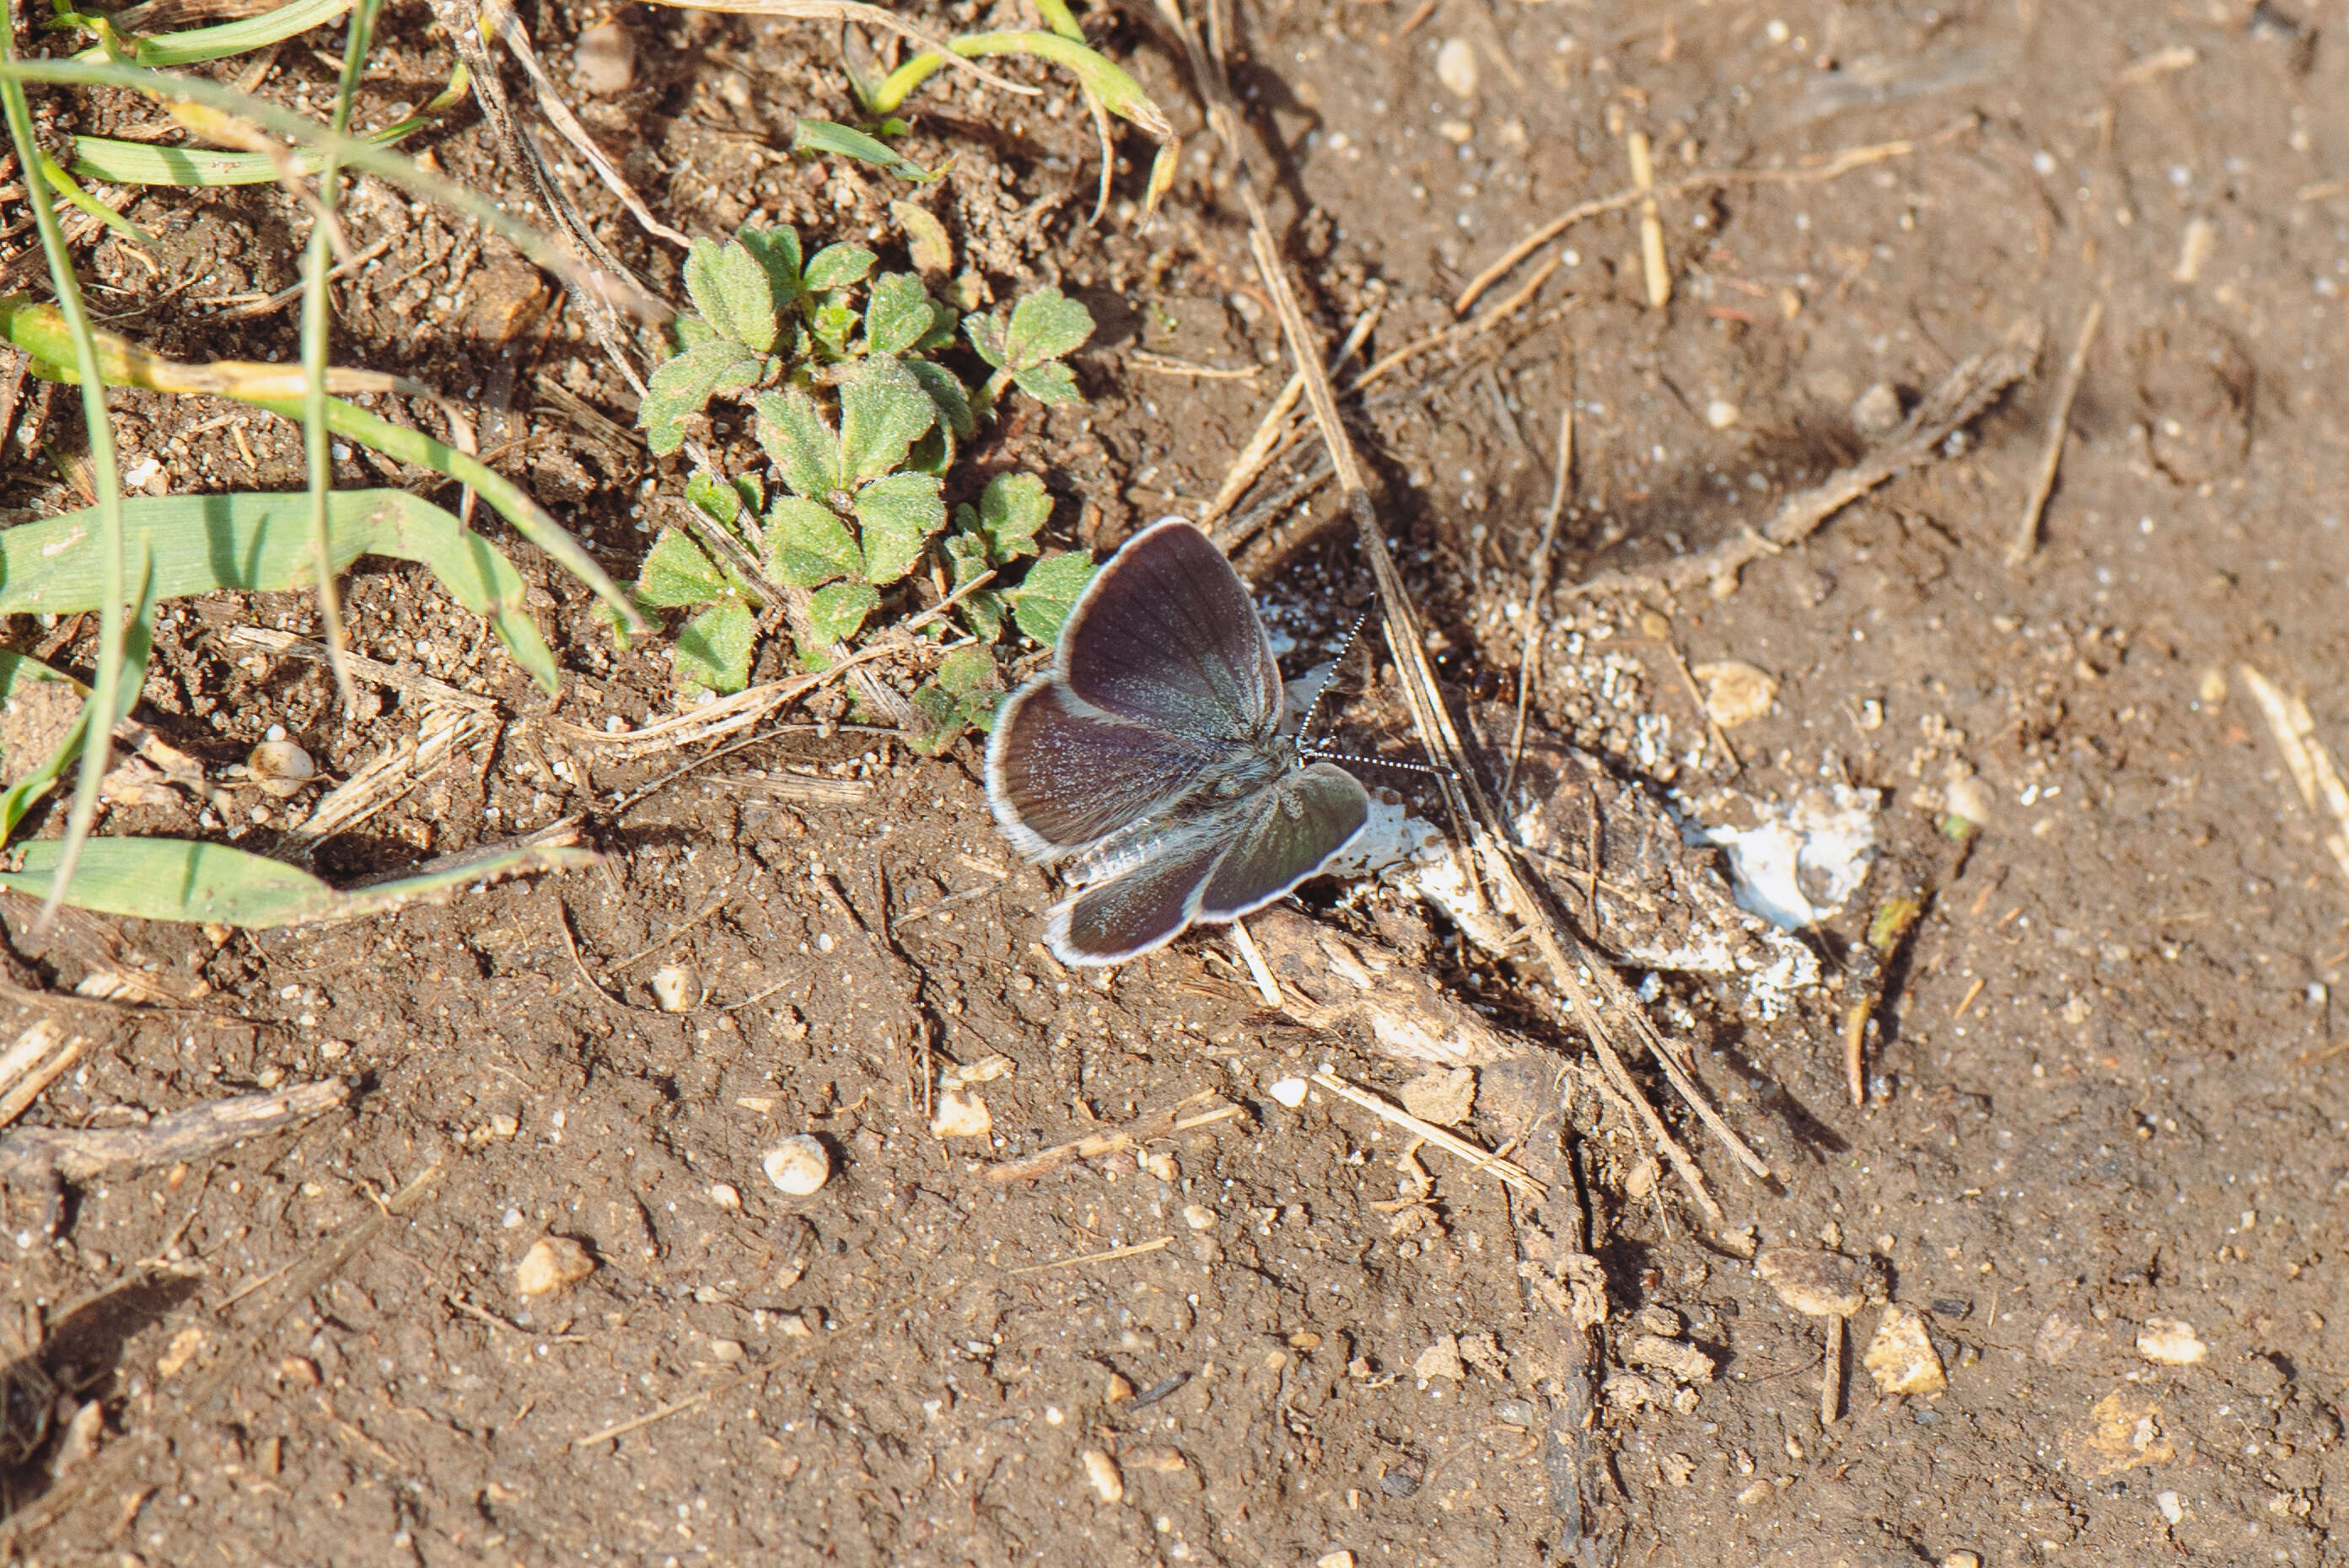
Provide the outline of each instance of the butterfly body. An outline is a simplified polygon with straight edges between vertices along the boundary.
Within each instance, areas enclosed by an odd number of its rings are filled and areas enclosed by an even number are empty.
[[[1051,910],[1046,938],[1064,961],[1092,965],[1117,963],[1159,946],[1195,922],[1229,921],[1272,902],[1309,877],[1359,832],[1368,815],[1361,785],[1332,763],[1309,760],[1279,728],[1283,687],[1269,643],[1243,583],[1203,532],[1173,518],[1138,533],[1103,567],[1070,611],[1050,668],[1017,691],[1000,711],[987,758],[989,801],[1004,834],[1031,860],[1066,862],[1081,890]]]

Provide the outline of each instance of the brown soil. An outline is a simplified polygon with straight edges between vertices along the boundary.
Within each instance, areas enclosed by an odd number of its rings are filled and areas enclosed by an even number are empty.
[[[272,1084],[348,1075],[349,1110],[202,1161],[52,1190],[10,1189],[0,1239],[10,1367],[0,1546],[7,1562],[1530,1564],[2349,1561],[2349,1059],[2334,1037],[2349,900],[2238,668],[2306,692],[2319,737],[2348,746],[2349,59],[2336,17],[2266,0],[2157,8],[2080,4],[1245,6],[1235,75],[1285,160],[1278,170],[1290,248],[1333,336],[1383,289],[1373,357],[1442,322],[1464,279],[1536,222],[1627,183],[1623,132],[1652,138],[1659,170],[1795,169],[1851,146],[1916,140],[1831,182],[1736,182],[1663,203],[1670,307],[1649,308],[1635,212],[1565,235],[1575,255],[1509,325],[1456,356],[1423,359],[1357,425],[1458,696],[1509,691],[1562,407],[1578,411],[1576,504],[1561,531],[1557,576],[1637,567],[1733,535],[1864,448],[1860,396],[1929,388],[1958,360],[2037,320],[2049,329],[2041,367],[1943,459],[1837,516],[1806,547],[1761,561],[1733,594],[1556,600],[1536,721],[1631,771],[1632,717],[1661,715],[1684,758],[1700,733],[1656,621],[1691,663],[1739,659],[1781,683],[1775,708],[1733,735],[1737,789],[1789,799],[1823,779],[1886,791],[1886,852],[1868,892],[1817,937],[1832,976],[1865,934],[1868,905],[1913,882],[1929,890],[1871,1044],[1869,1105],[1846,1099],[1840,980],[1764,1020],[1710,981],[1664,976],[1655,1007],[1783,1191],[1745,1183],[1690,1119],[1680,1134],[1705,1165],[1728,1223],[1710,1225],[1593,1099],[1485,1095],[1466,1130],[1489,1148],[1528,1136],[1579,1177],[1612,1311],[1599,1378],[1659,1327],[1714,1366],[1693,1387],[1651,1367],[1603,1401],[1587,1440],[1608,1457],[1578,1543],[1568,1533],[1536,1419],[1561,1372],[1506,1195],[1431,1150],[1425,1202],[1392,1130],[1319,1095],[1287,1110],[1267,1092],[1320,1063],[1392,1086],[1407,1076],[1363,1035],[1307,1031],[1262,1011],[1226,943],[1200,935],[1103,978],[1057,967],[1035,943],[1052,891],[996,837],[965,746],[924,762],[885,735],[806,728],[687,778],[614,817],[614,800],[673,767],[562,747],[544,719],[632,722],[668,708],[659,647],[616,653],[583,592],[502,537],[569,674],[549,707],[427,577],[364,564],[348,585],[355,645],[391,663],[497,696],[510,721],[497,738],[353,833],[319,869],[347,879],[585,815],[602,867],[369,923],[230,937],[1,907],[20,991],[7,1036],[44,1016],[89,1041],[30,1119],[116,1127]],[[1097,20],[1107,46],[1195,131],[1180,181],[1154,225],[1132,226],[1147,148],[1128,134],[1112,215],[1086,229],[1092,131],[1064,85],[1011,102],[959,83],[919,98],[910,154],[960,160],[928,201],[998,298],[1057,280],[1102,325],[1079,360],[1091,408],[1013,414],[980,455],[1046,473],[1056,537],[1107,550],[1141,522],[1211,493],[1285,372],[1235,203],[1218,197],[1211,139],[1143,10]],[[390,242],[340,294],[340,358],[404,371],[487,405],[483,440],[620,573],[631,571],[683,472],[565,415],[552,382],[625,423],[631,418],[574,314],[514,303],[532,277],[499,244],[361,181],[354,237]],[[904,186],[781,153],[796,112],[847,118],[829,35],[647,7],[626,13],[637,64],[625,97],[580,98],[589,122],[671,223],[719,232],[761,211],[814,234],[888,233]],[[421,715],[393,694],[341,716],[315,666],[230,650],[240,624],[307,629],[304,596],[188,603],[167,618],[141,715],[217,769],[282,725],[336,777],[411,735]],[[216,322],[202,304],[295,281],[291,209],[270,190],[152,193],[129,208],[157,235],[160,280],[116,241],[97,247],[96,307],[180,357],[292,356],[291,314]],[[1879,1309],[1853,1321],[1849,1410],[1817,1422],[1820,1336],[1744,1261],[1757,1244],[1840,1244],[1917,1313],[1948,1369],[1937,1397],[1881,1397],[1860,1366]],[[118,399],[127,463],[152,452],[179,490],[301,482],[297,430],[257,412]],[[1577,1053],[1524,975],[1392,898],[1308,891],[1327,917],[1410,947],[1529,1052]],[[1257,548],[1302,660],[1367,597],[1325,490]],[[1214,1090],[1248,1113],[1031,1181],[985,1179],[989,1163]],[[2044,531],[2028,565],[2002,561],[2038,461],[2057,371],[2093,299],[2106,308]],[[976,1090],[991,1140],[935,1139],[915,1108],[908,1041],[1015,1069]],[[451,67],[420,7],[390,14],[360,122],[423,99]],[[106,830],[200,833],[272,849],[279,822],[146,805]],[[1969,853],[1935,831],[1952,762],[1975,769],[1996,803]],[[760,1170],[784,1134],[812,1133],[835,1169],[812,1198],[780,1194]],[[584,1244],[594,1272],[554,1295],[515,1294],[516,1265],[542,1237]],[[522,201],[475,125],[429,139],[452,175]],[[657,286],[676,288],[675,256],[574,184]],[[561,72],[598,11],[544,7],[528,19]],[[1601,697],[1567,649],[1605,629],[1630,672]],[[2153,1319],[2181,1320],[2208,1346],[2188,1367],[2138,1350]],[[144,975],[148,1006],[67,995],[96,970]],[[652,972],[697,971],[706,999],[682,1015],[657,1010]],[[1403,751],[1397,707],[1358,699],[1345,727]],[[1252,381],[1147,369],[1136,352],[1263,369]],[[65,1417],[101,1411],[94,1453],[58,1472]],[[270,91],[332,79],[308,48],[288,46]],[[75,503],[21,468],[7,500],[38,511]],[[82,104],[83,129],[144,119],[145,104]],[[1093,1482],[1088,1452],[1112,1456],[1123,1495]],[[959,6],[937,25],[1020,25]],[[1438,77],[1465,51],[1477,95]]]

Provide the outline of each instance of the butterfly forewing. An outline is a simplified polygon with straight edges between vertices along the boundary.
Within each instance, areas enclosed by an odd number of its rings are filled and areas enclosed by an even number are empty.
[[[1281,706],[1279,673],[1248,592],[1223,556],[1195,526],[1172,518],[1134,536],[1098,574],[1073,609],[1061,642],[1054,672],[1081,699],[1109,713],[1185,735],[1250,740],[1270,737]]]
[[[1367,820],[1369,799],[1361,783],[1332,763],[1320,762],[1286,777],[1267,790],[1202,889],[1196,918],[1225,921],[1251,912],[1284,894],[1312,875],[1361,831]]]
[[[1048,680],[1025,687],[1004,706],[988,757],[988,792],[1000,827],[1026,853],[1040,857],[1072,851],[1129,825],[1179,792],[1214,759],[1199,739],[1090,711],[1057,681]]]

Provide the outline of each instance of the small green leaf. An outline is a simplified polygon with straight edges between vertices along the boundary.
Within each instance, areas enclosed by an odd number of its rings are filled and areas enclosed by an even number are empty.
[[[809,315],[809,334],[833,359],[848,358],[848,342],[859,321],[857,314],[839,297],[833,297],[812,306]]]
[[[1013,372],[1013,384],[1040,402],[1050,405],[1081,404],[1084,400],[1070,368],[1064,364],[1052,362]]]
[[[743,499],[736,488],[698,469],[685,483],[684,495],[686,500],[713,521],[733,530],[738,524]]]
[[[839,445],[841,469],[849,483],[890,473],[903,464],[909,447],[936,421],[936,409],[923,384],[902,362],[888,356],[875,356],[863,362],[840,388],[841,428]]]
[[[944,170],[935,172],[924,170],[876,139],[859,130],[824,120],[802,118],[797,122],[791,150],[799,153],[827,153],[853,158],[912,181],[927,182],[938,179]]]
[[[962,325],[965,334],[974,349],[988,365],[1000,368],[1006,362],[1007,346],[1004,328],[1001,323],[992,317],[974,314],[964,316]]]
[[[953,248],[944,225],[934,213],[910,201],[892,201],[889,208],[906,237],[908,254],[918,273],[942,278],[953,270]]]
[[[924,359],[908,359],[901,362],[922,384],[936,407],[940,424],[957,438],[968,439],[974,434],[976,427],[968,392],[948,368]]]
[[[867,583],[842,583],[822,589],[811,597],[809,611],[811,625],[818,637],[827,644],[843,641],[854,634],[879,602],[878,591]]]
[[[647,447],[658,457],[679,450],[684,441],[683,419],[702,410],[712,397],[742,391],[756,384],[765,371],[765,359],[728,341],[713,336],[656,366],[638,412],[638,424],[647,433]]]
[[[975,521],[987,542],[991,561],[1004,564],[1023,556],[1038,554],[1036,535],[1049,519],[1052,503],[1040,478],[1030,473],[1005,473],[991,479],[981,495]]]
[[[675,530],[664,530],[645,558],[636,586],[636,597],[647,605],[657,608],[674,608],[708,603],[727,593],[725,579],[700,547],[690,537]]]
[[[722,694],[740,691],[747,685],[757,631],[757,616],[740,600],[728,600],[703,612],[680,631],[672,655],[678,676],[689,684]]]
[[[870,354],[895,356],[915,348],[930,331],[934,317],[931,299],[920,278],[911,273],[885,273],[872,284],[865,315],[866,350]]]
[[[1000,635],[1007,619],[1007,605],[1003,596],[990,590],[980,590],[963,600],[957,608],[965,626],[982,642],[991,644]]]
[[[846,482],[840,465],[840,443],[821,410],[806,392],[794,387],[779,394],[762,395],[755,404],[755,431],[758,439],[776,466],[786,486],[798,495],[820,500]]]
[[[936,677],[939,686],[960,696],[997,682],[998,664],[989,651],[974,646],[950,652],[941,662]]]
[[[876,584],[893,583],[906,575],[921,554],[927,538],[944,526],[947,518],[937,477],[918,473],[896,473],[864,485],[855,495],[855,511],[864,548],[866,581]]]
[[[1094,321],[1082,303],[1067,298],[1057,287],[1048,286],[1020,298],[1012,311],[1006,337],[1007,346],[1006,362],[1020,369],[1064,356],[1082,345],[1093,332]]]
[[[1079,551],[1044,557],[1030,568],[1020,584],[1009,594],[1020,631],[1048,645],[1056,642],[1070,610],[1096,570],[1089,552]]]
[[[738,242],[759,261],[769,278],[771,298],[780,310],[802,293],[801,243],[795,230],[787,225],[779,225],[761,231],[745,228],[737,234]]]
[[[693,241],[683,270],[687,289],[698,310],[721,335],[762,356],[773,348],[780,323],[779,303],[774,295],[768,272],[761,259],[738,242],[720,247],[705,238]]]
[[[877,261],[876,253],[861,246],[848,243],[837,243],[820,250],[807,260],[802,274],[802,286],[808,293],[818,293],[848,286],[863,280]]]
[[[779,498],[768,513],[766,535],[770,572],[778,581],[796,586],[812,587],[862,573],[864,562],[854,540],[842,521],[820,502],[791,497]]]
[[[985,573],[990,565],[988,548],[984,536],[978,531],[978,513],[968,503],[955,508],[954,520],[957,531],[944,540],[944,549],[950,566],[952,585],[957,588]]]

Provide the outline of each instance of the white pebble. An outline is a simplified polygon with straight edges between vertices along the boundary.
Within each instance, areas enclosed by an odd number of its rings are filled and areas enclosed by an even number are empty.
[[[1435,65],[1436,75],[1445,88],[1458,98],[1468,98],[1475,96],[1479,83],[1479,67],[1474,47],[1464,38],[1446,39],[1438,49]]]
[[[934,1136],[943,1139],[988,1136],[992,1130],[991,1113],[981,1096],[958,1090],[949,1090],[938,1095],[930,1130]]]
[[[1708,425],[1714,429],[1725,429],[1736,425],[1741,416],[1741,411],[1736,405],[1724,399],[1713,398],[1708,404],[1705,416]]]
[[[1083,1467],[1090,1483],[1104,1503],[1116,1504],[1124,1497],[1124,1485],[1119,1467],[1112,1457],[1101,1449],[1086,1449],[1081,1457]]]
[[[287,799],[303,789],[316,775],[315,763],[307,752],[295,743],[281,738],[264,741],[254,748],[247,758],[247,770],[263,790],[278,799]]]
[[[650,986],[660,1010],[669,1013],[686,1013],[698,1006],[702,998],[703,989],[698,972],[687,965],[667,965],[657,971],[650,979]]]
[[[722,1210],[738,1211],[741,1208],[741,1198],[739,1190],[730,1183],[715,1182],[708,1189],[708,1195],[713,1204]]]
[[[2207,1356],[2208,1347],[2190,1323],[2182,1320],[2165,1318],[2151,1318],[2137,1331],[2137,1346],[2139,1354],[2147,1360],[2164,1365],[2183,1366],[2199,1362]]]
[[[1195,1231],[1206,1231],[1214,1228],[1218,1218],[1213,1209],[1198,1204],[1190,1204],[1182,1209],[1182,1215],[1187,1226]]]
[[[821,1140],[803,1133],[790,1138],[762,1157],[761,1167],[772,1185],[788,1195],[798,1197],[812,1195],[825,1184],[831,1172],[829,1156]]]
[[[596,1268],[593,1256],[581,1243],[567,1237],[544,1237],[534,1243],[515,1269],[515,1292],[527,1297],[550,1294],[586,1277]]]
[[[1308,1086],[1304,1079],[1293,1077],[1278,1079],[1268,1087],[1268,1091],[1271,1098],[1284,1107],[1292,1109],[1301,1106],[1307,1095]]]

